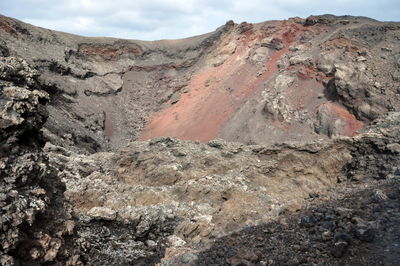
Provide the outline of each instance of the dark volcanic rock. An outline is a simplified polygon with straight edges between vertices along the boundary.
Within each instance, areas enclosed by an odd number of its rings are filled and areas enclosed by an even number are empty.
[[[74,254],[73,242],[67,239],[74,234],[74,222],[71,215],[71,210],[64,200],[63,194],[65,187],[59,178],[55,169],[49,165],[47,155],[41,152],[41,148],[44,143],[40,130],[47,118],[47,113],[45,105],[49,98],[47,93],[41,90],[37,81],[38,73],[29,66],[23,59],[10,58],[0,58],[0,192],[0,226],[1,230],[0,239],[1,248],[0,255],[0,261],[2,265],[39,264],[49,262],[63,262],[68,264],[73,260],[77,265],[79,261],[79,254]]]

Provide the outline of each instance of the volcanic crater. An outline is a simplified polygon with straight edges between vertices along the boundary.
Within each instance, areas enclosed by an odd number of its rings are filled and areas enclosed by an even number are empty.
[[[214,31],[203,35],[177,40],[143,41],[81,36],[44,29],[4,16],[0,16],[0,246],[0,265],[325,265],[397,265],[400,261],[400,156],[400,45],[400,24],[396,22],[381,22],[365,17],[323,15],[252,24],[228,22]]]

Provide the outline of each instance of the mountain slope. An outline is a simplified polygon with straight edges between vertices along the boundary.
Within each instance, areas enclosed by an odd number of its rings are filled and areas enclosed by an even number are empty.
[[[356,134],[367,124],[378,116],[398,109],[397,90],[399,85],[398,54],[399,25],[395,23],[384,23],[361,17],[337,17],[326,15],[304,19],[295,18],[284,21],[272,21],[253,25],[245,23],[238,25],[231,22],[211,33],[187,39],[149,42],[103,38],[88,38],[42,29],[5,17],[1,17],[1,34],[4,45],[4,51],[24,58],[43,73],[41,77],[49,92],[54,96],[49,110],[50,117],[46,125],[48,136],[59,144],[70,143],[90,151],[111,149],[122,146],[124,142],[136,139],[147,139],[158,136],[169,136],[191,140],[207,141],[217,137],[247,143],[263,143],[287,140],[325,138],[335,135],[351,136]]]

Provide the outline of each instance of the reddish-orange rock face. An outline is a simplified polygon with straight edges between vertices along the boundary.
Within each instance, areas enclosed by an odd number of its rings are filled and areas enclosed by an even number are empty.
[[[318,96],[323,93],[324,88],[320,81],[326,82],[330,78],[321,73],[312,63],[300,62],[278,68],[279,63],[290,58],[290,48],[301,44],[300,39],[309,34],[320,34],[328,31],[322,26],[305,26],[288,22],[278,22],[268,27],[260,27],[260,25],[240,24],[240,33],[230,32],[223,37],[216,51],[207,60],[211,62],[219,61],[215,58],[224,57],[224,61],[214,64],[206,63],[193,74],[185,89],[185,93],[181,93],[179,101],[174,104],[169,104],[150,118],[139,139],[144,140],[162,136],[169,136],[187,140],[196,140],[204,142],[221,136],[221,131],[251,98],[259,101],[268,83],[274,82],[282,71],[288,70],[293,78],[292,84],[287,84],[276,93],[276,97],[281,96],[287,99],[291,113],[280,122],[273,118],[264,122],[281,131],[296,131],[297,123],[291,116],[300,112],[309,111],[310,116],[314,116],[318,105],[329,101],[325,98],[318,101]],[[343,135],[352,135],[364,125],[359,121],[344,108],[338,105],[329,104],[332,114],[344,124]],[[227,47],[236,46],[227,54]]]
[[[277,70],[276,62],[280,57],[288,51],[288,47],[278,51],[273,51],[269,60],[265,62],[266,71],[257,77],[256,73],[260,68],[242,60],[246,56],[249,41],[258,37],[254,33],[250,34],[245,40],[241,41],[236,50],[222,65],[215,67],[209,66],[194,75],[187,86],[190,91],[182,94],[179,102],[162,110],[154,116],[146,127],[139,139],[144,140],[159,136],[169,136],[187,140],[197,140],[205,142],[218,137],[221,129],[224,125],[241,106],[248,99],[258,90],[262,88],[262,84],[267,81]]]
[[[159,136],[170,136],[182,139],[191,140],[207,141],[218,137],[221,128],[229,119],[247,98],[252,95],[262,82],[269,77],[271,73],[275,71],[276,67],[275,63],[269,63],[270,70],[260,77],[256,77],[257,68],[241,59],[246,56],[248,42],[258,37],[254,33],[250,27],[245,32],[245,39],[240,41],[233,54],[221,65],[214,67],[209,65],[196,73],[191,79],[187,87],[190,91],[181,95],[180,101],[162,110],[154,116],[146,127],[139,139],[144,140]],[[279,56],[285,51],[279,51],[274,53],[272,61],[276,61]]]
[[[324,104],[325,105],[333,116],[340,120],[343,124],[342,128],[341,135],[349,136],[353,136],[358,134],[360,129],[362,129],[364,124],[360,121],[356,119],[356,117],[343,107],[335,103],[329,102]]]

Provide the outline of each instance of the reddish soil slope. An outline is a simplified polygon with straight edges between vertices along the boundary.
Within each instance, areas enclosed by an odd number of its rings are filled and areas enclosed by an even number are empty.
[[[273,83],[283,70],[293,77],[293,81],[275,95],[285,97],[292,110],[301,112],[306,109],[309,117],[315,116],[320,105],[325,104],[336,120],[341,120],[342,128],[339,134],[351,136],[363,127],[363,123],[359,121],[349,111],[337,104],[330,103],[328,99],[320,96],[324,89],[322,82],[327,82],[329,78],[312,66],[303,61],[290,65],[286,69],[278,68],[279,63],[292,56],[295,46],[302,43],[301,39],[307,34],[319,35],[328,32],[325,26],[304,26],[294,22],[274,22],[267,25],[259,25],[241,24],[238,30],[230,32],[223,36],[218,47],[205,61],[203,66],[192,75],[186,87],[182,89],[179,101],[175,103],[171,102],[151,117],[139,139],[144,140],[162,136],[169,136],[187,140],[195,140],[206,142],[218,137],[232,138],[228,135],[247,133],[237,128],[246,123],[247,118],[242,118],[235,122],[231,119],[252,99],[260,102],[260,96],[268,83]],[[285,133],[280,133],[277,139],[283,140],[293,132],[299,132],[300,125],[290,115],[284,119],[292,121],[279,121],[275,119],[267,119],[266,123]],[[305,129],[300,133],[313,134],[313,129]],[[221,131],[226,127],[231,127],[230,132],[226,134]],[[222,62],[214,64],[216,58],[223,58]],[[268,130],[260,134],[268,134]]]

